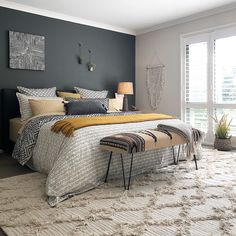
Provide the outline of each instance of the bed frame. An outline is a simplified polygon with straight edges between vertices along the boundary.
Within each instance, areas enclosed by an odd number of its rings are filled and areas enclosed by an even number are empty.
[[[1,149],[9,153],[13,152],[12,151],[14,146],[14,142],[12,142],[9,138],[9,120],[15,117],[20,117],[20,114],[18,101],[16,95],[17,90],[15,89],[1,89],[0,106],[1,110],[0,121],[1,126],[0,127],[0,141]]]

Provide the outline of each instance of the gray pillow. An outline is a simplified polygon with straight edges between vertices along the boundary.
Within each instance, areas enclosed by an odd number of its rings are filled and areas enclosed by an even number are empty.
[[[75,101],[72,101],[68,103],[65,103],[65,108],[67,116],[68,115],[78,115],[95,114],[103,114],[107,113],[107,109],[105,107],[101,102],[97,101],[86,101],[79,100]]]
[[[106,90],[98,91],[86,89],[78,87],[74,87],[75,91],[81,95],[81,98],[106,98],[108,94],[108,91]]]
[[[108,98],[95,98],[97,99],[89,98],[73,98],[65,97],[64,100],[69,101],[98,101],[102,103],[107,110],[108,110],[109,100]]]
[[[28,88],[20,86],[17,86],[18,91],[23,94],[28,96],[43,97],[56,97],[56,87],[48,88],[37,89],[33,88]]]

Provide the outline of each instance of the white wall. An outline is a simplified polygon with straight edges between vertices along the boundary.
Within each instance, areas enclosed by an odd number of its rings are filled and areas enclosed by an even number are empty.
[[[208,28],[217,27],[221,25],[224,25],[236,23],[236,10],[232,10],[227,12],[181,24],[177,25],[171,27],[136,36],[136,107],[145,111],[151,111],[151,107],[149,105],[146,86],[146,72],[145,67],[149,64],[155,63],[155,54],[157,54],[161,61],[165,66],[165,85],[160,105],[157,112],[171,114],[180,117],[181,113],[181,77],[180,69],[181,71],[180,48],[180,35],[190,33],[196,31],[200,31]]]

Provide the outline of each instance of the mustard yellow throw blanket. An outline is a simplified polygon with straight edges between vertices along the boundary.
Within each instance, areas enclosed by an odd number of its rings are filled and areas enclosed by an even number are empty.
[[[154,120],[171,119],[175,118],[169,115],[153,113],[149,113],[147,114],[136,114],[121,116],[106,116],[90,117],[86,117],[70,118],[58,121],[51,127],[51,130],[56,133],[62,132],[66,137],[70,137],[73,136],[75,130],[85,127],[99,125],[120,124],[128,123],[141,122]]]

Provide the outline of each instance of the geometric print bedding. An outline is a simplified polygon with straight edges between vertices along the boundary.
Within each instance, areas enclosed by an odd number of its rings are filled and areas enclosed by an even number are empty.
[[[181,162],[178,166],[172,165],[165,168],[155,170],[151,173],[142,174],[136,177],[129,191],[123,191],[122,180],[113,180],[93,190],[74,197],[60,204],[55,208],[50,208],[45,200],[44,186],[46,179],[44,175],[36,173],[18,176],[0,180],[0,206],[0,225],[6,234],[10,236],[17,235],[45,235],[49,236],[56,235],[60,236],[65,235],[93,235],[100,236],[117,235],[168,236],[185,235],[189,236],[224,235],[236,235],[236,152],[221,152],[204,148],[202,158],[199,162],[199,170],[195,171],[192,163]]]
[[[74,90],[81,95],[81,98],[94,98],[92,99],[99,98],[106,98],[108,94],[108,91],[106,90],[98,91],[86,89],[78,87],[74,87]]]
[[[28,88],[20,86],[17,86],[18,91],[23,94],[28,96],[41,97],[56,97],[56,87],[48,88],[36,89],[32,88]]]
[[[22,165],[24,165],[32,158],[33,152],[34,147],[37,141],[38,136],[40,129],[45,123],[62,119],[63,115],[49,115],[51,116],[47,116],[37,117],[29,121],[25,126],[20,135],[19,134],[13,150],[12,157],[15,158]]]
[[[61,120],[69,118],[83,117],[104,116],[104,114],[91,114],[89,115],[76,115],[72,116],[58,115],[48,115],[37,117],[29,121],[25,126],[21,133],[18,137],[12,154],[12,157],[16,159],[21,165],[25,165],[31,158],[33,154],[33,150],[37,141],[38,135],[41,127],[45,124],[49,122],[54,121]],[[106,116],[110,116],[125,115],[134,114],[134,112],[124,112],[120,113],[112,113],[106,114]]]
[[[107,166],[107,157],[108,153],[100,150],[99,140],[104,137],[113,134],[128,131],[134,131],[138,129],[151,129],[157,127],[158,121],[149,121],[137,123],[132,123],[112,125],[96,126],[85,127],[76,131],[73,138],[66,138],[61,134],[56,134],[51,131],[51,127],[56,120],[62,120],[71,116],[45,116],[34,118],[27,123],[18,138],[13,153],[13,157],[17,159],[21,164],[25,164],[32,156],[33,169],[41,173],[47,173],[47,183],[45,186],[45,191],[48,196],[48,203],[53,206],[73,195],[82,193],[94,188],[102,183]],[[167,149],[155,150],[144,153],[135,153],[136,160],[133,169],[133,175],[136,175],[148,169],[150,170],[154,166],[166,166],[173,162],[172,150],[168,148]],[[119,176],[120,168],[120,158],[114,158],[111,164],[110,177],[115,177]],[[125,166],[129,161],[128,155],[124,160]],[[107,114],[106,116],[122,115],[115,113],[113,114]],[[130,114],[128,113],[121,113],[124,115]],[[128,169],[124,170],[127,174]]]

